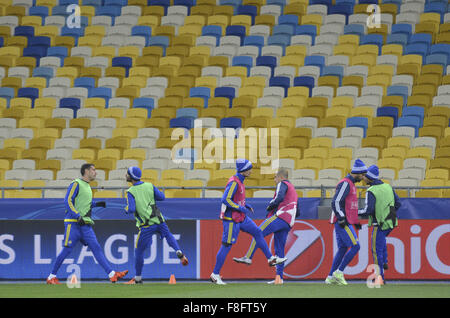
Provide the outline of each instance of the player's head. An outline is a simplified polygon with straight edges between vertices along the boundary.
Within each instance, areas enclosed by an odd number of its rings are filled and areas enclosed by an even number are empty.
[[[249,160],[245,159],[237,159],[236,162],[236,168],[237,172],[241,174],[246,177],[248,177],[251,175],[252,167],[253,167],[251,162]]]
[[[94,164],[87,163],[82,165],[80,171],[81,175],[85,181],[90,182],[96,179],[96,170]]]
[[[364,175],[367,171],[367,168],[363,161],[359,159],[356,159],[352,168],[351,173],[351,174],[355,180],[355,182],[359,182],[363,180]]]
[[[277,184],[283,180],[284,180],[288,179],[289,173],[287,169],[285,168],[279,168],[279,169],[276,174],[274,178],[276,184]]]
[[[140,168],[136,166],[131,166],[133,167],[129,167],[127,170],[126,178],[127,182],[140,181],[141,177],[142,177],[142,173]]]
[[[364,180],[367,184],[371,184],[372,183],[376,180],[379,180],[379,169],[376,165],[372,165],[367,169],[367,173],[364,176]]]

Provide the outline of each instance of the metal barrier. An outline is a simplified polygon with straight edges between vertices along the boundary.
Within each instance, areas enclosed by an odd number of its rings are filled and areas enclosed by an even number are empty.
[[[45,193],[46,190],[62,190],[66,191],[68,187],[62,186],[58,187],[0,187],[1,199],[5,199],[5,190],[42,190],[41,198],[46,198]],[[418,190],[439,190],[450,189],[450,186],[430,187],[422,187],[414,186],[410,187],[402,186],[393,187],[394,190],[407,190],[407,198],[412,198],[411,194],[413,194]],[[224,190],[224,187],[157,187],[164,192],[167,190],[201,190],[201,198],[206,198],[206,190]],[[334,191],[336,187],[328,186],[296,186],[295,189],[300,190],[320,190],[320,194],[321,204],[326,199],[330,199],[326,192],[328,190]],[[92,187],[93,190],[121,190],[121,197],[125,199],[125,193],[128,187]],[[249,186],[245,188],[251,190],[275,190],[276,186]],[[368,186],[357,186],[357,189],[368,189]],[[361,192],[359,192],[359,197],[361,200]]]

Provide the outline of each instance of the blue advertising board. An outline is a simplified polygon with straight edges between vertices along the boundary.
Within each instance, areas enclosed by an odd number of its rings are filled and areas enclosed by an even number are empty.
[[[64,225],[62,221],[50,220],[2,220],[0,224],[0,279],[46,279],[51,271],[53,263],[63,244],[64,230]],[[161,240],[159,235],[154,235],[152,244],[146,251],[144,255],[144,266],[142,275],[144,279],[168,279],[172,273],[178,278],[185,279],[195,279],[197,275],[197,242],[196,234],[197,222],[193,220],[171,220],[166,222],[177,240],[181,248],[189,260],[188,266],[182,266],[174,251],[167,243],[165,239]],[[127,277],[134,277],[134,247],[138,231],[133,220],[98,220],[93,227],[100,245],[103,249],[106,257],[114,270],[129,270]],[[73,264],[79,266],[81,279],[108,279],[107,275],[94,258],[92,252],[88,247],[78,243],[62,265],[57,276],[63,279],[69,277],[72,273],[74,268]]]

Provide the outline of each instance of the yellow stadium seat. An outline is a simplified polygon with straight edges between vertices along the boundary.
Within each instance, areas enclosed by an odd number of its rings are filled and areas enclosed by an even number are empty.
[[[98,190],[93,193],[93,198],[118,198],[119,196],[117,192],[118,191],[112,190]]]
[[[72,159],[79,159],[84,160],[87,162],[91,162],[95,160],[96,156],[96,154],[94,150],[92,149],[74,149],[72,152]]]

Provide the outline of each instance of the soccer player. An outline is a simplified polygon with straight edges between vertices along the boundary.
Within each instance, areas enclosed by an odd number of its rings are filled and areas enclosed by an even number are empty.
[[[384,284],[384,270],[388,268],[387,251],[386,238],[399,223],[395,212],[401,207],[400,199],[390,185],[379,180],[379,168],[375,165],[371,165],[364,177],[364,181],[370,186],[367,190],[364,209],[358,211],[359,215],[368,215],[369,219],[368,226],[373,226],[371,238],[372,255],[375,264],[379,265],[380,275],[376,280],[379,284]]]
[[[332,284],[347,285],[343,272],[346,267],[358,252],[360,248],[360,245],[354,227],[361,228],[358,219],[358,204],[357,191],[355,183],[362,181],[364,175],[367,171],[367,167],[360,159],[356,159],[350,173],[338,183],[335,194],[332,200],[331,204],[333,212],[332,215],[332,223],[334,223],[334,228],[337,242],[338,250],[334,257],[331,269],[328,276],[325,281],[326,284]]]
[[[134,166],[127,169],[126,178],[132,185],[127,191],[127,205],[124,212],[134,214],[136,221],[136,225],[139,229],[135,249],[135,277],[124,284],[142,284],[142,270],[144,262],[144,250],[152,244],[152,235],[159,232],[161,239],[166,238],[167,242],[175,251],[183,266],[188,265],[188,260],[181,250],[175,238],[169,229],[162,214],[157,206],[155,201],[164,201],[165,195],[156,187],[152,183],[140,181],[142,173],[139,167]]]
[[[261,229],[257,227],[253,220],[248,215],[253,212],[253,208],[245,202],[245,191],[244,180],[251,175],[252,167],[251,162],[245,159],[236,159],[236,166],[237,174],[229,178],[222,200],[222,205],[220,217],[223,221],[223,229],[222,244],[216,257],[216,263],[210,278],[213,283],[221,285],[225,285],[219,274],[232,245],[236,242],[238,235],[241,230],[248,233],[254,237],[257,247],[261,248],[267,259],[270,266],[274,266],[283,262],[287,259],[272,255],[264,238]]]
[[[63,249],[57,257],[53,265],[53,269],[47,279],[47,284],[61,284],[56,277],[58,270],[65,259],[72,251],[78,241],[87,246],[91,249],[95,258],[106,272],[111,282],[115,283],[119,279],[125,276],[129,271],[117,272],[113,270],[107,261],[103,251],[98,242],[92,227],[94,223],[91,217],[92,207],[106,207],[106,203],[102,201],[96,203],[92,202],[92,191],[89,183],[95,179],[96,175],[95,165],[87,163],[82,165],[80,171],[82,177],[74,180],[70,185],[67,191],[65,198],[66,215],[64,221],[65,228],[64,243]]]
[[[264,237],[274,232],[274,244],[275,254],[280,257],[285,257],[285,247],[287,236],[295,222],[295,218],[299,216],[298,201],[298,196],[294,186],[288,181],[288,170],[284,168],[280,168],[274,178],[277,187],[274,197],[269,203],[267,207],[268,213],[266,219],[259,227],[262,231]],[[251,243],[248,251],[244,257],[238,258],[233,258],[236,262],[250,265],[254,254],[256,250],[256,242],[254,238]],[[276,265],[276,273],[281,277],[281,283],[283,283],[283,277],[284,263]],[[276,281],[272,281],[268,284],[272,284]]]

